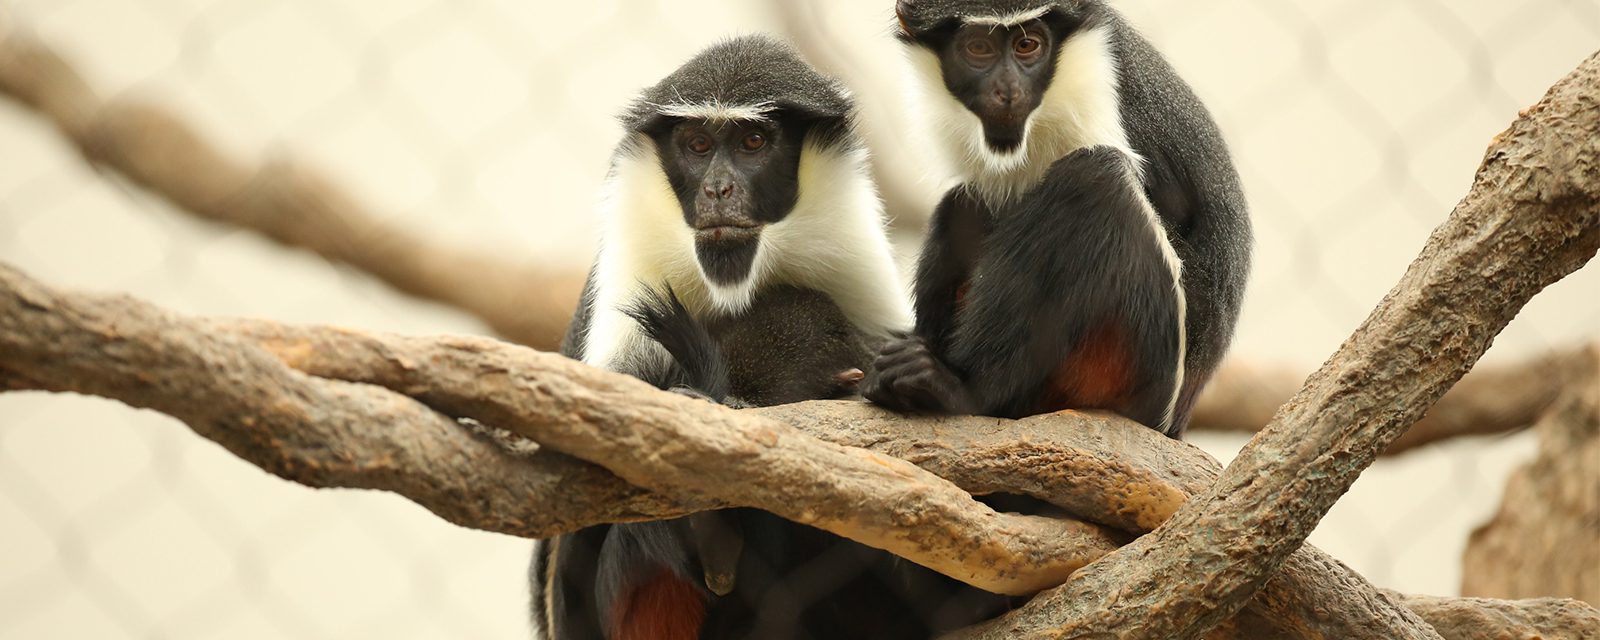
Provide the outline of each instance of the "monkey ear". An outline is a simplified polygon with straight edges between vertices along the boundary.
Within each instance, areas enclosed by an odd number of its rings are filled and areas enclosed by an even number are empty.
[[[896,15],[898,22],[900,33],[903,37],[913,37],[913,32],[909,25],[907,14],[912,10],[913,0],[898,0],[896,4]]]

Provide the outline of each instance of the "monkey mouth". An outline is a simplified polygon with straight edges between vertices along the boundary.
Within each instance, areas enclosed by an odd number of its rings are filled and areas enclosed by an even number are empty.
[[[764,225],[753,223],[738,223],[734,224],[719,224],[694,227],[694,233],[696,244],[711,244],[732,243],[741,244],[753,241],[759,237]]]

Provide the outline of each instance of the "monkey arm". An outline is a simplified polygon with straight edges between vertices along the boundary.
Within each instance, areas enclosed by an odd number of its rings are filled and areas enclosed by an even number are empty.
[[[990,211],[981,202],[974,198],[962,186],[949,191],[936,208],[930,222],[930,228],[918,262],[914,293],[916,324],[914,333],[937,347],[943,347],[953,327],[962,288],[968,280],[982,250],[982,243],[989,230]]]
[[[957,187],[946,194],[933,213],[928,234],[919,258],[913,294],[916,323],[913,335],[888,341],[859,387],[864,398],[895,410],[949,413],[970,413],[974,411],[972,403],[959,395],[960,387],[946,380],[941,385],[920,379],[936,375],[944,368],[931,355],[944,349],[954,328],[962,297],[982,248],[991,217],[989,210],[963,187]]]

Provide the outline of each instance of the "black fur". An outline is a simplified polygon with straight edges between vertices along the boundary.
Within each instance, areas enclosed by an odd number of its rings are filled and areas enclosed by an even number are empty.
[[[652,291],[643,299],[636,301],[625,309],[626,314],[640,324],[646,336],[661,344],[673,358],[677,367],[655,383],[662,388],[686,387],[698,390],[714,401],[721,402],[730,394],[730,373],[720,348],[708,329],[686,309],[674,291],[668,288],[664,291]]]
[[[998,615],[1018,603],[1017,599],[985,593],[886,553],[750,508],[696,515],[699,525],[716,524],[727,528],[710,536],[714,544],[736,541],[744,546],[734,557],[737,579],[730,594],[718,597],[705,590],[709,610],[701,638],[796,640],[870,637],[891,640],[920,640]],[[831,374],[867,364],[877,347],[864,338],[825,295],[801,288],[773,287],[758,293],[748,313],[697,320],[670,290],[655,291],[630,306],[629,312],[673,357],[673,368],[656,372],[650,381],[663,388],[687,386],[705,390],[709,400],[757,406],[850,395],[854,384]],[[598,526],[562,539],[557,603],[565,640],[599,640],[603,616],[620,586],[665,569],[698,584],[705,572],[706,535],[690,518],[664,522]],[[573,594],[593,594],[591,601]]]
[[[734,580],[726,596],[700,590],[708,605],[702,638],[878,638],[918,640],[996,615],[1014,604],[1012,599],[982,592],[883,552],[755,510],[739,509],[662,523],[603,525],[558,538],[532,565],[535,617],[543,629],[559,628],[562,640],[604,639],[606,609],[629,583],[665,569],[693,584],[714,584],[721,565]],[[708,276],[734,278],[748,261],[701,253],[722,251],[788,212],[797,196],[798,144],[859,146],[850,128],[849,101],[837,85],[804,66],[791,50],[765,38],[745,38],[715,46],[651,89],[622,118],[629,131],[617,156],[635,161],[652,146],[696,236],[697,257]],[[825,294],[791,287],[768,286],[756,291],[748,309],[736,315],[696,317],[666,289],[632,302],[632,312],[649,338],[662,345],[671,358],[657,358],[653,352],[622,354],[607,366],[656,384],[733,405],[767,405],[851,395],[861,378],[838,374],[868,367],[877,348]],[[667,115],[672,105],[771,106],[765,120],[711,123]],[[578,359],[585,353],[599,285],[593,270],[561,351]],[[748,156],[723,153],[751,130],[762,130],[778,153]],[[718,153],[694,152],[685,135],[714,137]],[[718,547],[728,542],[744,545],[734,552]],[[554,621],[543,615],[548,594]]]
[[[1125,327],[1135,361],[1134,404],[1111,407],[1149,426],[1162,425],[1173,385],[1178,347],[1173,282],[1152,235],[1131,161],[1116,150],[1100,147],[1076,151],[1057,163],[1043,183],[1000,216],[991,215],[982,203],[957,190],[938,208],[919,272],[917,337],[887,349],[877,365],[889,383],[873,399],[895,408],[918,408],[945,401],[951,411],[1017,417],[1038,413],[1046,382],[1084,337],[1103,324]],[[923,380],[898,371],[914,372],[931,366],[944,379]],[[955,287],[971,282],[961,309],[956,310]]]
[[[1244,195],[1225,144],[1205,107],[1152,46],[1103,0],[901,0],[897,6],[904,43],[939,50],[948,34],[970,17],[1007,15],[1040,7],[1049,8],[1045,19],[1061,42],[1088,28],[1105,28],[1117,67],[1119,110],[1130,147],[1142,158],[1142,182],[1128,182],[1129,159],[1109,150],[1080,150],[1058,161],[1038,187],[994,210],[961,187],[949,194],[938,210],[919,265],[916,287],[918,326],[915,339],[889,346],[880,365],[883,375],[869,378],[862,387],[869,398],[904,409],[1017,416],[1055,408],[1038,395],[1057,364],[1085,338],[1087,328],[1111,309],[1135,344],[1135,398],[1115,409],[1175,437],[1181,436],[1196,397],[1218,364],[1233,335],[1249,269],[1251,236]],[[1143,197],[1152,205],[1181,263],[1186,306],[1185,373],[1171,421],[1164,425],[1157,407],[1171,397],[1173,331],[1165,311],[1174,308],[1166,271],[1136,200]],[[969,287],[959,309],[954,297],[962,286]],[[1085,226],[1085,215],[1101,227]]]

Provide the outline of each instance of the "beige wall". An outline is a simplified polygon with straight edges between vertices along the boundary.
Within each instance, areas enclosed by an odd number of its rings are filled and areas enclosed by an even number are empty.
[[[633,94],[717,36],[779,28],[795,15],[752,0],[597,0],[581,3],[419,0],[0,0],[0,11],[60,45],[106,93],[153,98],[173,105],[241,154],[287,153],[310,159],[395,218],[452,239],[581,268],[595,242],[591,205],[617,131],[610,117]],[[521,637],[526,542],[456,528],[393,496],[350,491],[315,492],[268,477],[161,416],[85,398],[5,394],[0,405],[0,638],[355,638]],[[1232,143],[1252,201],[1258,237],[1256,269],[1237,343],[1239,357],[1310,368],[1327,356],[1384,293],[1469,183],[1487,141],[1600,43],[1600,7],[1584,2],[1221,0],[1213,2],[1126,0],[1120,4],[1207,99]],[[94,174],[30,114],[0,100],[0,259],[57,284],[138,295],[186,312],[352,325],[415,333],[482,331],[470,317],[395,294],[361,275],[230,229],[200,224],[127,185]],[[1312,539],[1385,587],[1453,594],[1465,535],[1496,503],[1504,474],[1532,451],[1530,442],[1516,439],[1454,444],[1378,465],[1330,515]],[[901,158],[926,198],[937,183],[901,124],[887,2],[816,2],[812,25],[840,45],[885,155]],[[1536,299],[1489,355],[1501,359],[1600,335],[1600,273],[1591,267]],[[1198,441],[1224,457],[1241,442],[1212,436]]]

